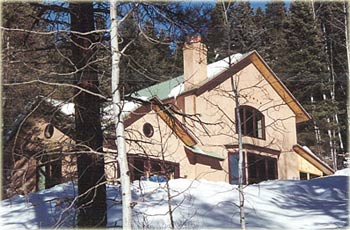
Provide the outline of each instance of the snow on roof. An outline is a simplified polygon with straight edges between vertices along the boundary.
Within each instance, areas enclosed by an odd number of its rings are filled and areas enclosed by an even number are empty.
[[[349,185],[348,177],[340,176],[331,176],[305,181],[268,181],[253,185],[246,186],[244,190],[246,221],[247,229],[339,229],[346,228],[349,215],[348,209]],[[169,181],[171,202],[168,203],[166,182],[161,183],[146,181],[135,181],[132,186],[133,201],[135,205],[132,210],[134,215],[132,219],[134,228],[166,229],[171,228],[168,205],[171,205],[175,228],[192,229],[240,229],[239,206],[239,194],[237,186],[222,182],[211,182],[204,180],[175,179]],[[75,205],[70,205],[77,191],[77,185],[71,182],[24,196],[16,196],[10,199],[1,201],[1,230],[24,229],[45,229],[54,227],[71,228],[76,225],[76,214]],[[122,219],[121,197],[121,190],[120,186],[107,185],[107,227],[120,227]],[[56,226],[58,219],[63,221]]]
[[[70,115],[74,115],[75,112],[74,103],[70,102],[66,102],[50,98],[45,100],[49,103],[50,103],[56,107],[59,107],[61,112],[68,116]]]
[[[315,156],[316,157],[317,157],[312,151],[309,147],[305,146],[302,146],[303,149],[311,155]]]
[[[138,91],[131,94],[131,96],[142,100],[148,100],[155,96],[161,99],[170,98],[175,98],[179,95],[184,92],[184,80],[183,75],[177,77],[154,85],[144,89]],[[243,54],[238,53],[225,58],[216,62],[207,65],[207,73],[208,79],[214,78],[234,64],[235,64],[251,53],[251,52]],[[74,107],[74,103],[68,102],[64,102],[53,99],[48,99],[46,100],[54,105],[54,106],[59,107],[61,112],[67,115],[74,115],[75,110]],[[124,117],[128,116],[131,112],[137,109],[142,104],[130,101],[125,101],[123,104],[123,115]],[[104,119],[111,119],[113,116],[113,109],[112,105],[109,105],[103,109],[104,113]]]
[[[175,78],[154,85],[131,94],[133,96],[145,96],[149,99],[155,96],[161,99],[170,98],[174,97],[175,98],[180,94],[184,92],[184,76],[182,75]],[[252,53],[251,52],[243,54],[239,53],[235,54],[213,63],[207,65],[207,79],[211,79],[217,76],[221,73],[228,69],[229,67],[243,59],[245,57]]]
[[[126,117],[132,112],[141,106],[141,103],[132,101],[126,101],[126,100],[122,102],[122,117],[124,118]],[[108,120],[113,119],[115,116],[113,104],[111,104],[103,108],[104,114],[103,119]],[[142,96],[138,98],[142,100],[147,100],[147,97]]]
[[[302,146],[303,149],[309,154],[313,157],[317,159],[318,161],[323,162],[323,160],[322,160],[314,153],[312,151],[308,146]]]
[[[218,75],[228,69],[229,67],[238,62],[249,53],[245,54],[238,53],[233,55],[232,55],[221,60],[210,64],[208,65],[207,70],[208,79],[210,79]]]

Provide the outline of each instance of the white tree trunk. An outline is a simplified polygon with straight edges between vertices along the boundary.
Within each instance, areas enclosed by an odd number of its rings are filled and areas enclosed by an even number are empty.
[[[122,204],[123,226],[123,230],[131,229],[132,225],[131,222],[132,218],[131,199],[131,189],[130,182],[129,169],[127,155],[125,147],[125,143],[124,126],[122,114],[122,104],[120,96],[119,84],[120,80],[120,68],[119,70],[120,55],[118,43],[118,32],[117,11],[116,2],[115,0],[111,0],[110,3],[111,32],[111,39],[112,61],[112,94],[113,108],[115,116],[116,136],[116,142],[118,154],[118,160],[120,172],[120,177],[122,193]]]
[[[231,83],[234,94],[235,100],[235,113],[238,132],[238,136],[239,154],[238,170],[239,172],[239,183],[238,187],[239,193],[239,199],[240,217],[241,229],[244,230],[246,229],[245,217],[244,204],[244,194],[243,192],[244,180],[243,178],[245,166],[244,168],[243,153],[242,132],[241,127],[241,123],[239,109],[240,106],[239,101],[239,96],[237,86],[235,86],[232,76],[231,78]]]
[[[347,60],[347,109],[347,141],[346,139],[347,145],[347,159],[346,157],[347,163],[347,167],[350,167],[350,155],[349,157],[350,151],[350,31],[348,27],[350,24],[350,5],[349,1],[345,1],[344,4],[344,11],[346,11],[345,20],[345,30],[346,40]]]

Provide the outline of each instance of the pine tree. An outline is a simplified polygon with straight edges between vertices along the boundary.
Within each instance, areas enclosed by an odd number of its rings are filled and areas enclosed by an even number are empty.
[[[233,45],[234,45],[236,50],[240,53],[244,53],[258,48],[261,39],[257,39],[260,32],[254,22],[254,12],[251,7],[249,2],[240,2],[234,6],[230,12],[229,17],[230,22]]]
[[[332,84],[330,96],[332,98],[333,102],[337,104],[336,109],[334,112],[334,117],[337,128],[340,133],[338,133],[340,149],[339,152],[343,153],[346,148],[344,145],[342,149],[342,143],[345,139],[346,121],[346,111],[345,107],[346,103],[346,88],[344,83],[346,80],[346,70],[343,60],[346,60],[345,38],[344,25],[344,5],[340,2],[319,2],[315,7],[319,19],[321,24],[322,34],[324,38],[329,69],[330,69],[330,80]],[[344,129],[344,133],[340,131]]]
[[[104,158],[99,154],[94,153],[93,151],[103,152],[103,139],[101,126],[100,107],[100,98],[91,94],[77,90],[75,100],[75,120],[76,138],[77,144],[82,146],[78,149],[89,152],[80,154],[77,156],[78,178],[78,195],[79,193],[78,204],[79,208],[78,223],[78,227],[99,227],[106,226],[107,221],[106,194],[104,168]],[[97,51],[89,46],[97,41],[93,34],[83,35],[85,36],[72,34],[72,40],[74,43],[72,46],[72,54],[71,59],[78,70],[75,76],[75,84],[84,89],[95,93],[99,93],[99,84],[98,75],[95,69],[97,68],[91,62],[96,59],[95,53]],[[92,3],[70,3],[71,17],[71,30],[81,32],[90,32],[95,29]]]
[[[284,29],[285,38],[287,43],[286,54],[282,61],[284,71],[278,75],[283,79],[287,86],[293,93],[306,109],[307,111],[311,112],[313,118],[321,131],[322,139],[322,143],[317,144],[314,133],[314,126],[313,122],[308,122],[298,127],[298,140],[303,144],[311,147],[316,152],[322,156],[330,154],[330,141],[327,133],[331,124],[327,122],[327,118],[333,113],[333,106],[330,100],[324,100],[324,92],[327,92],[330,85],[328,80],[329,72],[327,69],[327,60],[322,40],[320,34],[319,25],[313,16],[311,5],[305,2],[291,2],[286,23]],[[312,104],[311,97],[318,102]],[[317,148],[318,144],[321,148]]]
[[[125,51],[122,57],[121,68],[121,74],[123,77],[122,81],[125,88],[125,93],[129,93],[166,80],[180,73],[178,66],[174,65],[174,56],[169,46],[170,44],[170,40],[166,33],[161,30],[157,30],[153,22],[149,20],[140,26],[137,25],[134,18],[130,17],[123,24],[121,28],[121,36],[124,42],[120,45],[123,49],[130,41],[131,43]],[[142,31],[139,31],[140,27]]]
[[[285,6],[284,2],[270,2],[266,4],[264,25],[264,29],[262,37],[263,42],[263,46],[258,48],[258,51],[261,51],[261,54],[274,71],[279,75],[277,76],[283,75],[283,71],[281,61],[286,55],[285,50],[286,44],[286,40],[284,34],[283,26],[285,22],[286,18],[286,13]]]
[[[235,53],[243,53],[251,51],[260,47],[262,42],[261,35],[264,28],[262,25],[257,26],[256,23],[257,17],[254,16],[254,12],[249,2],[241,2],[237,3],[227,2],[218,2],[215,6],[211,13],[210,21],[208,24],[208,32],[206,36],[205,43],[209,45],[208,54],[209,62],[215,61],[215,58],[223,58]],[[260,11],[260,16],[262,16]]]
[[[262,8],[260,7],[258,7],[255,12],[253,20],[258,32],[256,35],[256,47],[255,47],[261,56],[262,55],[265,59],[266,54],[265,50],[266,44],[266,42],[264,38],[265,33],[266,35],[265,14]]]
[[[229,55],[228,48],[231,48],[232,42],[230,36],[230,26],[226,13],[225,15],[225,10],[232,6],[227,3],[221,2],[216,4],[212,10],[210,14],[210,18],[208,24],[208,30],[206,36],[205,34],[204,42],[207,46],[208,50],[208,63],[214,62],[217,59],[223,58]]]

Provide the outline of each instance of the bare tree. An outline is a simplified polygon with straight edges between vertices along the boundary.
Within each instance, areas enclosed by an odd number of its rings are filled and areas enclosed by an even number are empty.
[[[120,72],[119,68],[120,58],[121,57],[119,49],[118,40],[118,25],[116,1],[112,0],[110,8],[111,26],[111,38],[112,60],[112,76],[111,80],[112,88],[112,97],[114,108],[116,132],[116,141],[118,152],[118,160],[120,168],[120,177],[122,189],[123,221],[123,229],[131,229],[132,225],[131,195],[130,180],[130,173],[129,171],[127,154],[125,148],[125,142],[124,127],[123,118],[121,115],[123,106],[120,95]]]

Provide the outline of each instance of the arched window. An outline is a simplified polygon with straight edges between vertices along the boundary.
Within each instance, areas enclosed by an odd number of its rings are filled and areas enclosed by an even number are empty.
[[[254,108],[249,106],[240,106],[240,112],[239,110],[240,115],[242,134],[243,135],[262,139],[265,139],[265,123],[264,116],[261,112]]]

